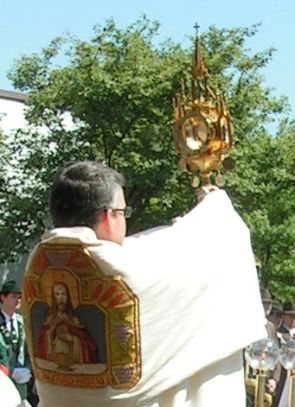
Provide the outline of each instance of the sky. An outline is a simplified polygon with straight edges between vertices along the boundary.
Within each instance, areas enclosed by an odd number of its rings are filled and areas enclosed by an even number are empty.
[[[169,38],[186,46],[190,45],[189,37],[195,34],[194,26],[197,21],[200,26],[200,32],[207,30],[209,26],[214,25],[218,28],[249,27],[256,23],[261,23],[258,34],[246,44],[254,51],[261,51],[272,46],[277,49],[272,61],[263,72],[266,85],[275,89],[275,94],[287,97],[291,106],[291,117],[295,117],[295,26],[294,22],[295,10],[295,0],[249,0],[242,2],[238,0],[177,0],[39,0],[0,0],[0,89],[9,90],[15,90],[7,78],[7,73],[15,61],[22,55],[37,53],[55,37],[68,32],[83,40],[89,40],[93,33],[93,27],[97,24],[104,24],[107,18],[112,17],[119,28],[124,28],[133,23],[144,14],[151,20],[156,20],[160,22],[159,41]]]

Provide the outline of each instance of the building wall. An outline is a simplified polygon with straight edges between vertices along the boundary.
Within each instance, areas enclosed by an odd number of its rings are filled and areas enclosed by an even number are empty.
[[[20,93],[8,91],[0,90],[0,128],[5,134],[9,135],[11,131],[16,129],[21,128],[27,124],[24,117],[24,113],[26,96]],[[5,280],[15,279],[14,280],[21,284],[27,256],[21,256],[16,263],[0,264],[0,287]]]
[[[26,96],[23,94],[15,92],[0,90],[0,129],[6,134],[13,130],[20,128],[26,125],[26,122],[24,117],[24,113]]]
[[[0,90],[0,119],[0,129],[8,136],[15,130],[23,127],[27,125],[24,115],[26,106],[25,103],[27,96],[21,93],[9,91]],[[0,284],[7,279],[15,279],[21,284],[22,279],[27,256],[20,256],[20,257],[17,263],[2,265],[0,263]],[[77,122],[75,125],[69,112],[65,112],[63,115],[63,125],[66,130],[71,130],[77,127]],[[38,130],[42,132],[49,131],[44,127],[40,127]]]

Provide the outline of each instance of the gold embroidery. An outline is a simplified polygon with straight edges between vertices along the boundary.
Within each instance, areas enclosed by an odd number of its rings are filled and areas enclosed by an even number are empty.
[[[94,387],[132,388],[141,378],[141,364],[138,299],[119,276],[114,277],[106,276],[94,262],[87,250],[81,245],[51,245],[41,244],[37,250],[25,275],[23,294],[23,312],[26,323],[27,342],[35,375],[39,380],[54,384],[77,387]]]

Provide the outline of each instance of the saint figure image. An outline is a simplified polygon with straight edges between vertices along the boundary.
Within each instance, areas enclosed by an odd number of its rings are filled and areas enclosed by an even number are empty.
[[[85,326],[81,324],[75,314],[72,304],[69,290],[66,284],[62,283],[54,283],[52,287],[52,306],[50,311],[41,328],[38,341],[37,357],[57,363],[59,369],[72,370],[70,365],[77,364],[81,364],[98,363],[97,347],[94,341],[89,334]]]

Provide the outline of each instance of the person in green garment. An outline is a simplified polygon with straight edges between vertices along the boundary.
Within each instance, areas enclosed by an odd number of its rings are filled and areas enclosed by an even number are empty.
[[[27,384],[31,377],[31,372],[29,366],[29,362],[26,350],[25,334],[23,324],[23,319],[19,312],[21,305],[21,289],[15,281],[11,280],[4,283],[0,291],[0,300],[1,304],[0,319],[0,368],[14,383],[20,394],[22,400],[26,399],[27,395]]]

